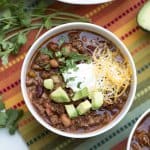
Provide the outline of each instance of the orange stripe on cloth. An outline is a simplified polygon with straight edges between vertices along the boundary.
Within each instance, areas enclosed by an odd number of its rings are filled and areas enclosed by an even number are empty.
[[[4,75],[0,77],[0,91],[5,88],[9,87],[11,84],[12,83],[14,83],[14,86],[16,84],[17,86],[19,81],[18,80],[20,77],[20,73],[21,71],[18,67],[17,71],[16,68],[10,68],[14,70],[11,72],[9,73],[11,74],[5,74],[7,75],[3,74]],[[21,67],[21,64],[20,65]]]

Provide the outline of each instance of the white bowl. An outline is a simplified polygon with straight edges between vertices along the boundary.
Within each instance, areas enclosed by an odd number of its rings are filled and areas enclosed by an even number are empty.
[[[127,144],[127,150],[130,150],[131,142],[133,135],[140,122],[141,122],[146,115],[150,113],[150,109],[147,110],[142,114],[133,127],[129,136]]]
[[[128,50],[121,40],[115,35],[109,31],[99,26],[93,24],[87,23],[75,22],[77,23],[70,23],[61,25],[51,29],[45,33],[34,42],[34,43],[27,54],[23,63],[22,69],[21,72],[21,87],[23,96],[26,104],[28,108],[37,121],[46,128],[51,131],[57,134],[68,137],[77,138],[86,138],[95,136],[103,133],[109,130],[115,126],[121,121],[128,111],[133,101],[136,91],[137,81],[136,70],[134,62],[132,57]],[[27,69],[30,61],[32,57],[35,52],[44,41],[50,37],[51,37],[64,31],[73,30],[73,29],[77,29],[86,30],[97,33],[103,36],[107,39],[113,42],[129,60],[133,74],[132,78],[132,82],[128,98],[126,103],[121,111],[115,119],[103,127],[97,130],[87,133],[72,133],[64,132],[51,126],[43,120],[41,116],[37,113],[35,109],[32,105],[29,99],[27,92],[25,80],[26,80]]]

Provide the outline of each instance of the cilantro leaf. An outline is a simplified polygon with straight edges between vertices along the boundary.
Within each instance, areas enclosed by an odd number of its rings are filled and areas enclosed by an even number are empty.
[[[6,109],[6,113],[8,117],[7,126],[8,127],[12,125],[23,115],[23,111],[21,110],[12,109],[8,109],[7,111]]]
[[[0,128],[3,127],[5,127],[7,122],[8,117],[6,113],[4,112],[0,112]]]
[[[23,16],[21,19],[20,17],[20,21],[22,25],[27,27],[28,26],[31,24],[31,17],[27,15]]]
[[[66,82],[74,81],[76,77],[71,77],[67,79]]]
[[[17,39],[17,43],[21,45],[25,44],[27,40],[26,35],[23,33],[21,31],[18,35]]]
[[[14,134],[17,129],[18,125],[18,120],[22,117],[23,113],[23,111],[21,110],[12,109],[8,109],[7,111],[6,109],[6,114],[8,115],[8,119],[6,125],[9,130],[10,135],[11,134]]]
[[[13,43],[12,42],[2,41],[1,40],[0,47],[1,45],[0,55],[2,62],[2,64],[6,65],[8,62],[8,57],[11,52],[14,51],[15,47]]]
[[[58,41],[59,46],[61,46],[65,41],[67,39],[63,36],[62,35]]]
[[[6,65],[8,62],[8,54],[4,55],[1,57],[2,63],[4,65]]]
[[[44,26],[46,29],[50,29],[52,27],[52,23],[50,17],[49,17],[45,20],[44,25]]]
[[[72,69],[77,70],[78,69],[77,64],[78,62],[83,61],[88,63],[90,61],[90,57],[86,55],[77,53],[78,52],[73,52],[69,53],[65,62],[60,68],[60,72],[64,72],[68,70],[68,69]]]
[[[12,136],[14,134],[17,129],[18,125],[17,127],[17,123],[14,124],[9,126],[9,132]]]
[[[10,23],[6,24],[5,26],[3,26],[2,30],[8,30],[10,28],[11,24],[12,23]]]
[[[41,48],[40,52],[43,54],[47,55],[51,58],[53,58],[53,53],[50,49],[49,51],[48,48]]]
[[[81,88],[80,87],[82,83],[83,82],[78,82],[77,87],[77,88]]]
[[[12,109],[5,110],[5,106],[3,102],[2,103],[2,98],[0,95],[0,128],[2,128],[7,127],[9,131],[10,134],[14,134],[17,129],[18,125],[18,122],[21,117],[22,117],[23,113],[23,112],[22,110]]]
[[[7,9],[3,11],[2,16],[3,18],[7,18],[12,16],[10,9]]]

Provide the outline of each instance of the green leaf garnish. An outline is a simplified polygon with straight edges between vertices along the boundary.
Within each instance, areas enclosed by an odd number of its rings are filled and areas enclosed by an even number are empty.
[[[36,37],[36,38],[39,36],[43,29],[48,29],[55,26],[66,23],[77,21],[88,22],[90,21],[86,18],[72,13],[64,12],[63,12],[59,10],[48,8],[46,7],[46,3],[40,1],[38,5],[34,8],[27,8],[24,0],[15,1],[11,0],[0,0],[0,7],[2,11],[1,15],[0,16],[0,57],[2,60],[4,65],[8,63],[8,58],[10,54],[17,54],[19,50],[21,45],[25,44],[26,40],[26,33],[34,29],[39,29],[39,31]],[[11,49],[6,46],[4,46],[7,42],[9,43],[13,43]],[[59,41],[59,45],[63,44],[65,40],[63,36]],[[47,10],[49,10],[50,14],[47,14],[43,13]],[[25,12],[25,8],[29,10]],[[2,50],[1,46],[2,47],[4,48]]]
[[[92,59],[88,56],[84,54],[80,54],[76,52],[71,52],[67,57],[67,58],[64,63],[60,68],[60,72],[62,72],[62,73],[68,70],[69,69],[73,69],[75,71],[78,69],[77,64],[78,62],[83,61],[87,63]]]
[[[50,29],[52,27],[52,23],[50,17],[49,17],[45,20],[44,25],[44,26],[46,29]]]
[[[65,37],[63,36],[62,35],[58,41],[59,46],[61,46],[65,41]]]
[[[5,106],[3,102],[2,101],[2,96],[0,94],[0,111],[6,108],[5,107]]]
[[[8,54],[4,55],[3,55],[1,59],[2,60],[2,64],[5,65],[8,63]]]
[[[53,53],[50,49],[49,51],[48,48],[44,47],[45,48],[41,48],[40,52],[43,54],[47,55],[51,58],[53,58]]]
[[[22,45],[26,43],[27,39],[25,34],[21,32],[18,34],[17,43],[21,45]]]
[[[74,81],[76,77],[71,77],[67,79],[66,82],[73,81]]]
[[[82,83],[83,82],[78,82],[77,87],[77,88],[81,88],[80,87]]]
[[[0,128],[5,127],[5,126],[7,122],[8,117],[6,113],[4,112],[0,112]]]
[[[5,110],[5,106],[1,99],[1,95],[0,97],[0,128],[6,128],[4,127],[8,128],[10,134],[14,134],[17,129],[19,119],[22,117],[23,113],[23,112],[22,110],[12,109]]]

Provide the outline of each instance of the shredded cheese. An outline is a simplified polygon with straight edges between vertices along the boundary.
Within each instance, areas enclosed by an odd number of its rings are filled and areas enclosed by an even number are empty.
[[[94,50],[92,58],[93,59],[93,63],[95,66],[95,71],[97,82],[95,89],[97,89],[101,90],[104,96],[105,103],[112,104],[115,99],[116,102],[117,97],[121,96],[125,91],[129,85],[131,81],[131,78],[132,72],[131,72],[129,64],[125,58],[122,59],[124,59],[122,63],[116,61],[115,56],[120,55],[120,53],[118,49],[116,52],[111,52],[107,46],[106,46],[102,49],[98,47]]]

